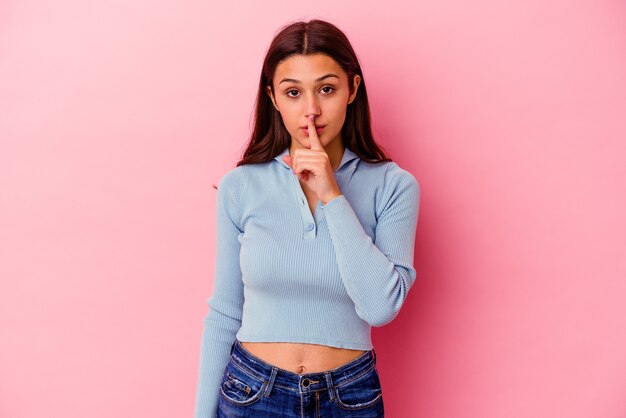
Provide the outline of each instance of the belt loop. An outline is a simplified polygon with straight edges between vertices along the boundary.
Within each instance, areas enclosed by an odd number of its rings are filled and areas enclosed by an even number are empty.
[[[324,373],[326,378],[328,391],[329,395],[329,399],[331,402],[334,401],[335,396],[334,395],[334,386],[331,377],[330,371],[325,371]]]
[[[269,397],[277,374],[277,367],[273,366],[272,365],[272,369],[269,381],[264,394],[263,396],[268,397]]]
[[[374,359],[374,363],[376,363],[376,353],[374,349],[372,349],[372,351]]]

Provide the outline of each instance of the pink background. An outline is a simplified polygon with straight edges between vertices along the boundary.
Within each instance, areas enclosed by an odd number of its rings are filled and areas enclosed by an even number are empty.
[[[376,138],[399,164],[419,178],[422,193],[415,263],[419,277],[396,321],[373,332],[388,416],[436,418],[626,417],[626,194],[626,5],[620,0],[431,1],[419,3],[390,0],[369,5],[357,1],[305,3],[274,1],[225,5],[204,1],[61,1],[3,0],[0,5],[0,410],[2,418],[49,417],[192,417],[202,324],[213,281],[215,191],[212,187],[237,160],[247,140],[262,59],[274,34],[285,24],[298,19],[324,18],[340,26],[350,38],[361,62],[371,100]]]

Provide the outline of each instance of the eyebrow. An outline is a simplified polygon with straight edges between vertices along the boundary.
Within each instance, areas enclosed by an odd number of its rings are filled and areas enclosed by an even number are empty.
[[[323,81],[325,79],[331,77],[335,77],[339,79],[339,77],[335,74],[329,73],[331,74],[327,74],[315,80],[315,82]],[[284,78],[278,83],[280,84],[284,82],[288,82],[301,83],[301,81],[293,79],[288,78]]]

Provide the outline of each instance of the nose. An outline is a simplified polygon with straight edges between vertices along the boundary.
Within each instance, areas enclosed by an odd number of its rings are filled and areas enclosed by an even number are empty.
[[[308,116],[313,115],[318,116],[320,113],[320,108],[319,103],[317,97],[313,94],[314,95],[309,95],[306,101],[305,110],[305,114],[308,119]]]

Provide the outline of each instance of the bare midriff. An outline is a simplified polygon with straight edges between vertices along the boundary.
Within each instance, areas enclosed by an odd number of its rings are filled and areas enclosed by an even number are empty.
[[[291,372],[300,374],[321,372],[337,368],[355,359],[367,351],[332,347],[323,345],[303,343],[269,342],[241,342],[241,345],[252,354],[266,362],[277,367]]]

